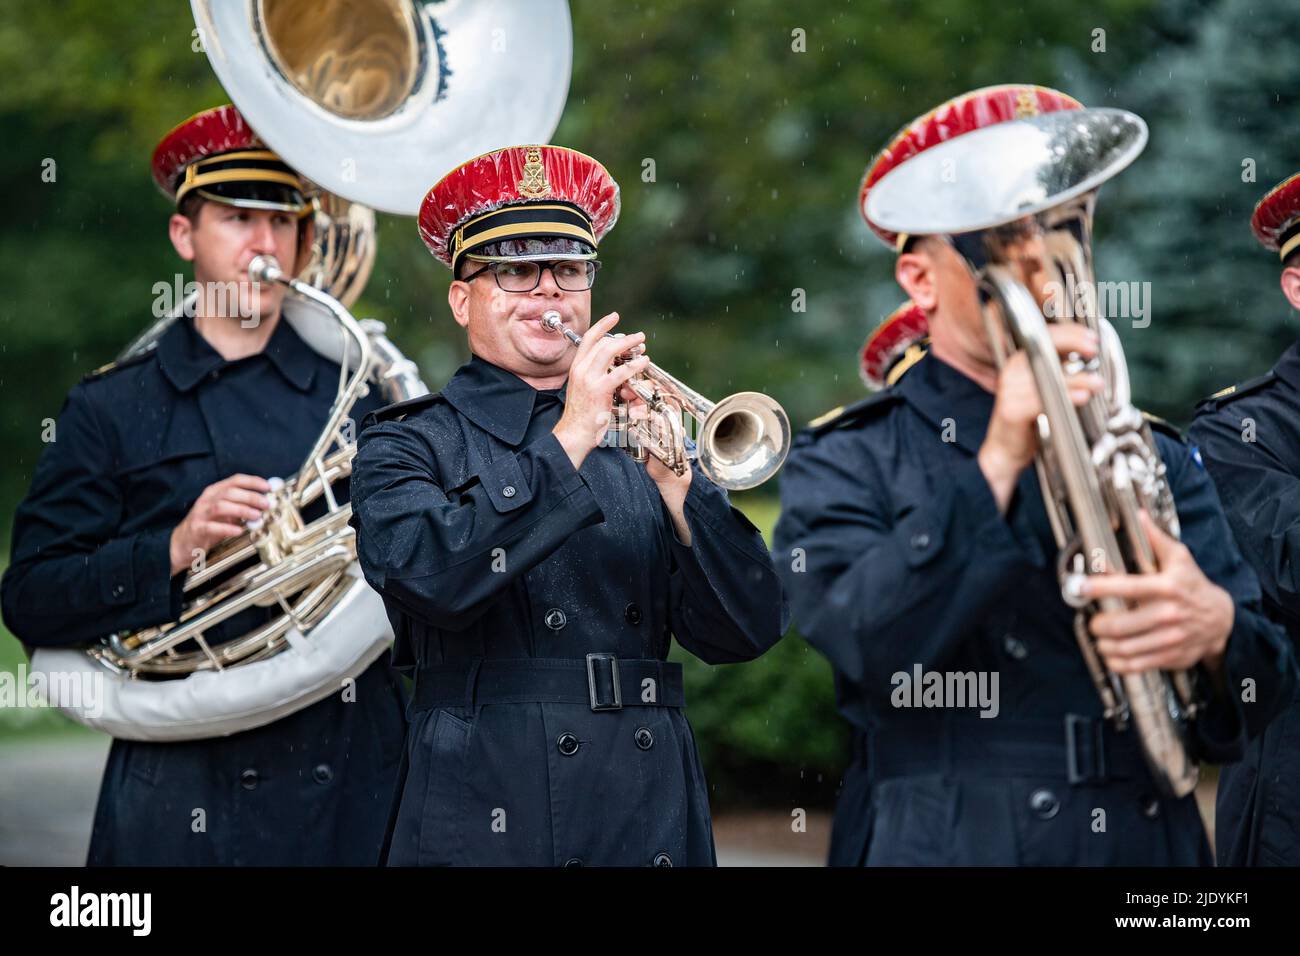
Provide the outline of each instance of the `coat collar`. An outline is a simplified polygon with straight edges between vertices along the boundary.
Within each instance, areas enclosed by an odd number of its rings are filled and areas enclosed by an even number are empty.
[[[974,381],[936,357],[930,352],[914,365],[893,388],[942,434],[952,422],[953,439],[957,445],[972,453],[977,453],[986,433],[995,397]]]
[[[522,442],[533,415],[538,390],[514,374],[477,356],[472,356],[471,360],[460,368],[440,393],[458,412],[478,426],[509,445],[516,446]],[[559,399],[563,402],[568,383],[559,392]]]
[[[1279,359],[1274,368],[1274,373],[1289,385],[1300,390],[1300,340],[1290,346]]]
[[[192,318],[182,316],[160,339],[157,346],[158,359],[165,375],[178,390],[185,392],[195,387],[205,376],[229,363],[207,341],[196,329]],[[262,354],[292,386],[303,392],[308,391],[313,383],[317,362],[316,355],[296,333],[289,322],[281,316]]]

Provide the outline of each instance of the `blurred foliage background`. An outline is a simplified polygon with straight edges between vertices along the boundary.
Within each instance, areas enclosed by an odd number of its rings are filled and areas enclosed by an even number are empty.
[[[1036,0],[1008,4],[981,0],[822,0],[799,9],[781,0],[648,0],[614,3],[574,0],[574,72],[568,105],[554,140],[600,157],[622,184],[623,218],[604,244],[594,309],[621,311],[626,328],[648,330],[655,360],[713,398],[747,387],[774,394],[798,422],[862,395],[856,357],[865,334],[903,298],[892,277],[892,255],[862,224],[855,204],[860,177],[875,152],[900,125],[954,94],[998,82],[1035,82],[1066,90],[1089,104],[1129,107],[1148,119],[1153,139],[1144,157],[1102,193],[1096,245],[1100,278],[1150,283],[1151,323],[1142,329],[1120,322],[1140,403],[1184,425],[1198,396],[1266,369],[1295,335],[1273,257],[1255,246],[1246,225],[1253,204],[1269,186],[1300,168],[1292,129],[1300,88],[1300,8],[1291,0],[1101,0],[1088,6]],[[184,0],[62,0],[41,4],[0,1],[0,187],[5,191],[0,231],[0,536],[4,536],[40,453],[42,420],[56,417],[67,389],[83,374],[108,360],[150,320],[153,284],[183,270],[165,237],[168,206],[149,180],[148,157],[158,138],[186,115],[226,100],[201,52],[192,49],[193,20]],[[734,667],[690,667],[690,711],[718,802],[829,803],[847,756],[847,733],[834,713],[829,667],[794,632],[759,663]],[[445,311],[446,273],[421,246],[412,220],[384,216],[376,271],[355,313],[380,318],[435,389],[468,356],[463,337]],[[0,735],[61,729],[61,717],[0,714]],[[776,482],[739,500],[765,529],[775,518]],[[0,667],[15,667],[22,651],[0,636]],[[55,183],[41,181],[47,159],[58,164]],[[806,35],[806,51],[794,50],[796,28]],[[806,311],[794,311],[797,289],[806,294]],[[641,176],[647,159],[654,160],[654,182]]]

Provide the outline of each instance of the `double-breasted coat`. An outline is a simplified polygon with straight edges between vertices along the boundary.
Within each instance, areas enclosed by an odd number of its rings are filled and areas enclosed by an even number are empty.
[[[991,414],[994,396],[931,354],[920,360],[892,387],[799,437],[781,476],[782,505],[773,550],[801,631],[834,665],[839,709],[856,733],[855,757],[844,779],[833,830],[831,863],[844,865],[993,864],[1005,865],[1196,864],[1211,860],[1194,798],[1161,797],[1130,732],[1118,733],[1101,720],[1102,707],[1073,633],[1074,611],[1062,601],[1056,570],[1056,548],[1033,468],[1022,475],[1007,513],[1001,515],[976,458]],[[1195,726],[1195,747],[1200,757],[1216,762],[1239,754],[1249,731],[1257,732],[1294,684],[1295,663],[1283,634],[1260,611],[1258,584],[1232,542],[1213,485],[1183,443],[1157,432],[1186,542],[1205,574],[1233,594],[1236,618],[1224,659],[1227,693],[1213,694]],[[1255,682],[1259,703],[1243,703],[1237,690],[1248,677]],[[958,693],[923,694],[933,675]]]
[[[1217,488],[1240,549],[1259,578],[1267,611],[1285,627],[1294,644],[1300,634],[1300,570],[1296,545],[1300,543],[1300,346],[1292,345],[1269,373],[1201,403],[1189,432]],[[1300,700],[1294,699],[1250,746],[1243,759],[1222,768],[1217,803],[1217,857],[1222,865],[1300,865]]]
[[[228,362],[195,330],[192,320],[182,318],[164,333],[155,349],[88,377],[71,390],[13,524],[11,563],[3,578],[3,612],[6,625],[27,646],[70,645],[179,619],[183,578],[170,572],[170,536],[205,487],[234,473],[288,477],[298,469],[324,425],[339,382],[339,366],[312,351],[285,320],[278,322],[263,353]],[[90,864],[165,865],[210,864],[372,864],[377,860],[405,729],[401,683],[384,657],[357,678],[354,701],[340,693],[263,727],[221,738],[162,743],[113,740],[101,786],[89,853]],[[256,609],[232,620],[213,639],[244,633],[262,611]],[[353,407],[357,418],[381,404],[371,395]],[[334,493],[346,501],[346,481]]]
[[[576,469],[552,432],[563,411],[564,390],[538,390],[506,370],[474,356],[439,393],[391,407],[363,426],[353,479],[355,524],[366,578],[384,597],[397,637],[397,662],[416,674],[405,778],[395,808],[388,861],[394,865],[475,864],[541,865],[707,865],[715,862],[706,784],[694,738],[685,716],[680,664],[665,662],[672,638],[710,664],[754,659],[779,639],[787,623],[786,601],[760,533],[697,468],[684,505],[692,539],[689,547],[678,539],[657,487],[622,448],[599,446]]]

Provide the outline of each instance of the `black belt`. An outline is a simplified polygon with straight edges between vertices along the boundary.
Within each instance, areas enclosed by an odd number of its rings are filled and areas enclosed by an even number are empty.
[[[1041,777],[1062,778],[1072,785],[1149,779],[1150,774],[1134,731],[1119,733],[1103,718],[1066,714],[1063,719],[1031,720],[1027,719],[889,720],[855,740],[856,755],[865,762],[870,779],[934,774],[977,777]]]
[[[618,710],[631,706],[685,707],[681,665],[653,659],[620,659],[609,653],[588,654],[585,660],[537,658],[493,660],[477,659],[467,662],[424,667],[416,673],[413,709],[417,712],[443,707],[473,707],[490,704],[540,702],[587,704],[592,711]]]

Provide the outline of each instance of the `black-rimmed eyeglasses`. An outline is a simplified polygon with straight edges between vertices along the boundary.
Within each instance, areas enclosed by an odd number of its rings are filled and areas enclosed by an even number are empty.
[[[592,287],[600,264],[598,260],[565,260],[545,261],[507,260],[487,263],[473,273],[465,276],[463,281],[469,282],[488,271],[493,274],[499,288],[505,291],[520,293],[531,292],[539,286],[542,272],[549,269],[557,286],[564,291],[586,291]]]

